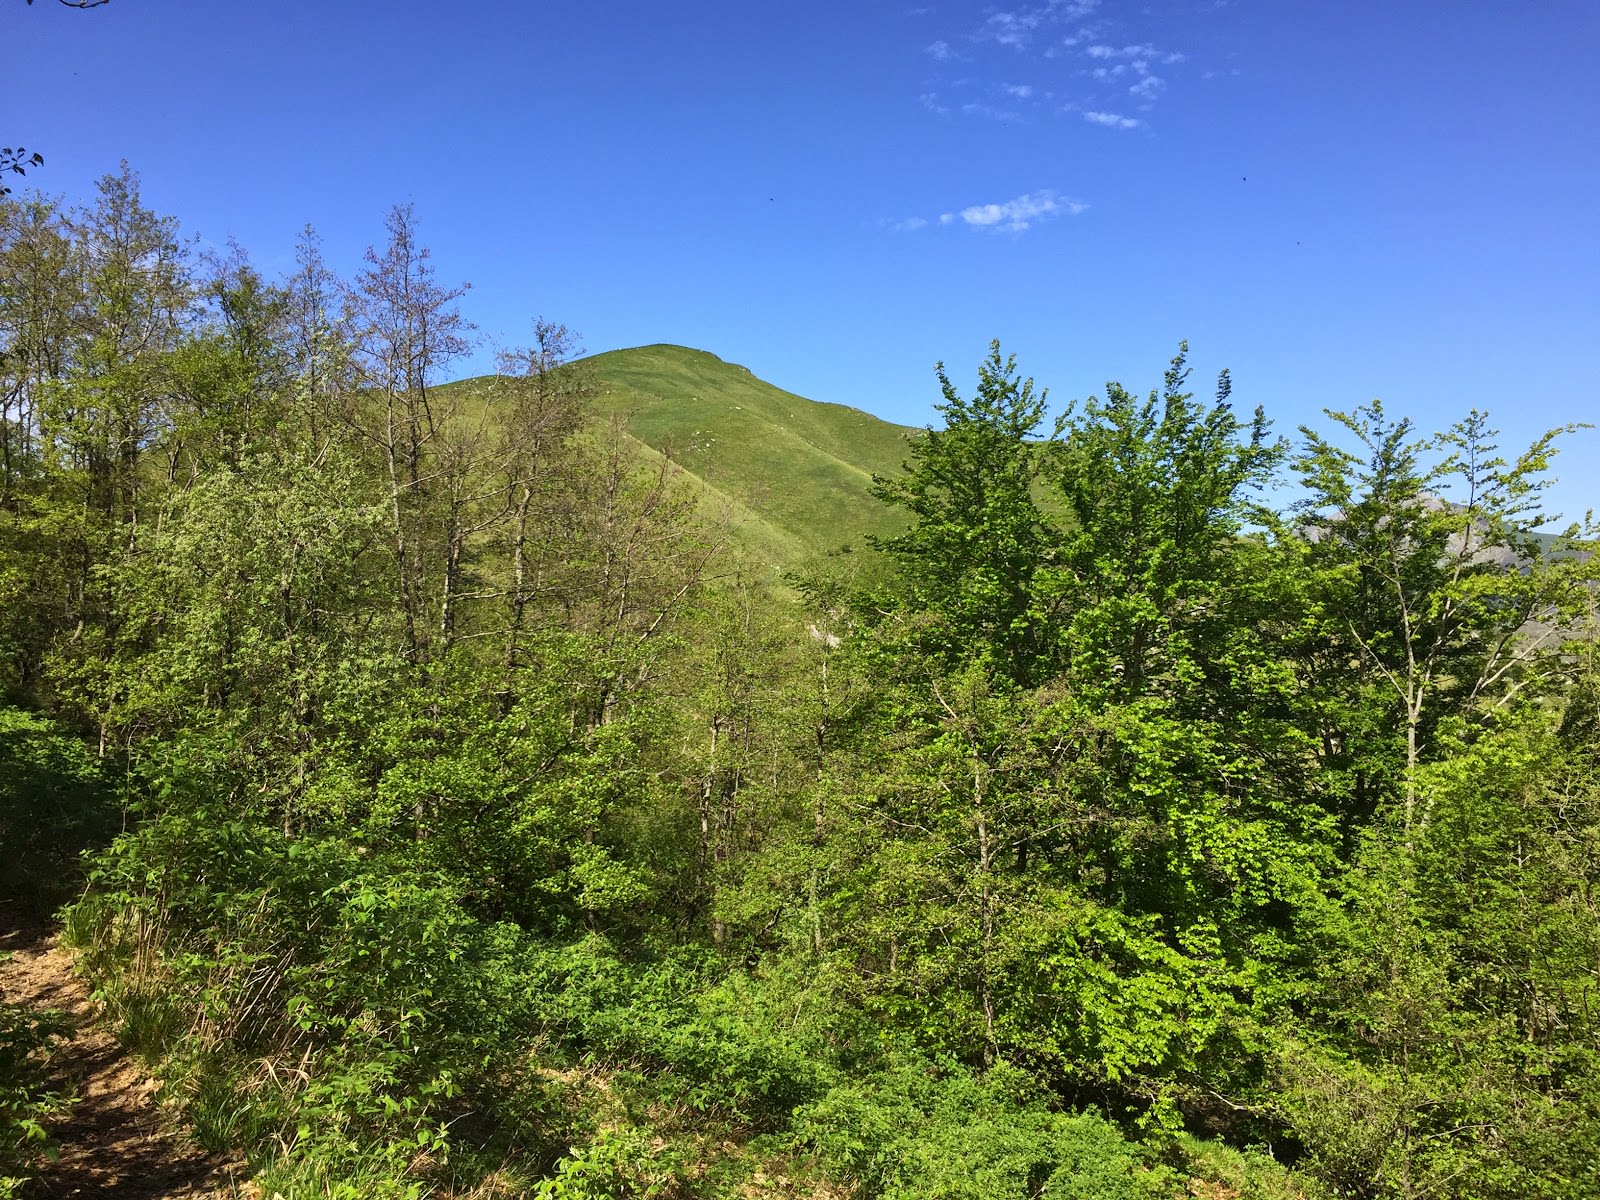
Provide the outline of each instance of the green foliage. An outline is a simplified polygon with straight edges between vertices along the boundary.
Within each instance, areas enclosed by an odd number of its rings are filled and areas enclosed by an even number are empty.
[[[1182,354],[1172,362],[1162,391],[1141,404],[1116,385],[1056,427],[1065,439],[1031,442],[1043,409],[995,349],[984,370],[979,401],[930,442],[891,497],[914,508],[914,529],[888,547],[927,578],[950,577],[909,593],[891,621],[875,621],[853,657],[873,681],[872,716],[859,728],[858,815],[839,842],[844,859],[832,916],[862,1004],[936,1049],[972,1063],[1026,1062],[1117,1091],[1151,1128],[1167,1129],[1218,1092],[1252,1098],[1262,1087],[1260,1017],[1308,954],[1299,915],[1317,910],[1336,864],[1327,815],[1301,790],[1306,734],[1293,724],[1292,672],[1251,627],[1289,587],[1269,542],[1241,534],[1252,497],[1278,456],[1261,417],[1245,428],[1230,413],[1225,379],[1213,408],[1191,402]],[[967,592],[964,572],[1024,544],[1023,558],[992,568],[1021,598],[1002,607],[1025,618],[961,625],[983,587]],[[923,632],[966,628],[929,663]],[[1032,639],[994,650],[1002,627]],[[952,479],[992,505],[961,502]],[[998,520],[1026,533],[1000,537]]]
[[[56,1150],[43,1123],[67,1110],[72,1100],[52,1087],[50,1081],[51,1056],[67,1036],[67,1024],[59,1012],[33,1010],[18,1004],[0,1003],[0,1199],[12,1200],[41,1162],[54,1157]],[[1,967],[11,956],[0,955]]]
[[[540,1200],[632,1200],[685,1194],[683,1165],[671,1150],[656,1144],[645,1132],[637,1130],[602,1131],[591,1144],[575,1149],[557,1163],[554,1176],[540,1183],[532,1194]]]
[[[911,514],[912,526],[904,533],[876,543],[899,562],[912,609],[935,615],[934,644],[949,662],[979,660],[1018,682],[1032,682],[1052,633],[1047,614],[1038,612],[1035,575],[1050,558],[1052,537],[1044,515],[1033,499],[1034,484],[1044,470],[1044,448],[1034,441],[1045,414],[1045,395],[1017,375],[1014,356],[1003,359],[996,341],[981,368],[973,399],[962,399],[940,365],[936,369],[944,401],[936,406],[946,425],[911,443],[911,457],[900,476],[874,479],[873,495]]]
[[[796,1018],[797,1000],[789,990],[794,981],[744,977],[736,973],[718,979],[718,961],[700,954],[675,956],[647,967],[630,966],[603,943],[588,939],[573,946],[558,961],[561,975],[542,1011],[544,1022],[588,1057],[629,1066],[642,1093],[656,1101],[755,1131],[780,1127],[794,1106],[818,1094],[827,1079],[822,1028]]]
[[[1053,1200],[1124,1200],[1172,1195],[1170,1174],[1145,1164],[1142,1154],[1111,1125],[1090,1113],[1071,1115],[1050,1111],[1029,1094],[1034,1090],[1026,1075],[1012,1070],[991,1071],[982,1077],[913,1061],[892,1070],[843,1085],[797,1114],[796,1133],[837,1177],[860,1182],[868,1195],[894,1200],[998,1200],[1043,1197]]]
[[[352,464],[323,454],[318,461],[248,460],[243,470],[221,469],[169,501],[160,517],[133,540],[134,553],[99,574],[119,615],[113,638],[89,647],[67,646],[55,658],[62,694],[97,724],[129,741],[203,726],[229,730],[235,760],[271,760],[303,780],[315,765],[307,760],[314,725],[354,704],[372,703],[374,692],[392,679],[394,659],[372,642],[373,626],[382,621],[368,552],[382,528],[381,509],[358,498]]]
[[[1257,1147],[1239,1149],[1217,1140],[1208,1140],[1186,1134],[1179,1137],[1177,1144],[1182,1153],[1181,1167],[1190,1177],[1188,1193],[1194,1195],[1238,1196],[1242,1200],[1304,1200],[1308,1193],[1303,1176],[1299,1179],[1267,1150]]]
[[[1324,1026],[1346,1034],[1341,1040],[1301,1035],[1281,1047],[1282,1099],[1322,1178],[1355,1194],[1423,1194],[1449,1186],[1455,1194],[1579,1196],[1594,1191],[1595,1146],[1600,1145],[1600,1061],[1592,965],[1600,940],[1584,899],[1597,832],[1590,743],[1562,744],[1553,713],[1527,710],[1435,764],[1421,776],[1425,810],[1409,848],[1399,833],[1373,835],[1348,877],[1349,903],[1328,928],[1319,1007]]]
[[[1222,373],[1213,406],[1199,405],[1187,391],[1186,343],[1165,372],[1163,387],[1142,402],[1117,383],[1108,384],[1105,401],[1091,397],[1080,412],[1069,414],[1058,466],[1058,487],[1071,526],[1063,531],[1061,561],[1042,591],[1058,596],[1069,614],[1057,654],[1081,686],[1103,689],[1118,702],[1154,695],[1181,704],[1188,719],[1198,716],[1188,698],[1232,687],[1243,663],[1271,668],[1248,650],[1244,635],[1253,616],[1238,586],[1245,570],[1261,571],[1262,559],[1240,561],[1249,547],[1240,543],[1241,532],[1284,449],[1270,440],[1264,412],[1258,408],[1250,425],[1241,424],[1230,408],[1231,380]]]
[[[939,368],[941,426],[913,439],[860,413],[802,401],[700,352],[655,346],[571,364],[572,335],[546,321],[493,379],[439,386],[469,328],[401,208],[353,288],[340,288],[305,237],[293,279],[270,283],[238,253],[203,262],[123,170],[87,209],[0,200],[0,687],[0,868],[36,907],[62,899],[79,850],[98,848],[66,927],[126,1041],[153,1061],[204,1145],[249,1149],[263,1190],[330,1197],[531,1190],[553,1197],[794,1193],[811,1172],[882,1197],[1588,1197],[1599,1157],[1600,776],[1592,530],[1543,537],[1537,504],[1558,435],[1504,459],[1481,413],[1430,439],[1371,405],[1287,448],[1231,408],[1231,381],[1196,402],[1183,348],[1145,398],[1115,384],[1050,422],[1043,396],[994,345],[967,399]],[[5,1009],[9,1153],[37,1144],[46,1025]],[[1261,503],[1286,456],[1308,490],[1290,515]]]
[[[121,814],[106,769],[67,729],[30,712],[0,708],[0,899],[41,916],[69,897],[78,876],[76,858],[81,851],[105,843],[115,829]]]
[[[1579,530],[1568,529],[1559,553],[1551,556],[1536,531],[1545,520],[1539,502],[1560,430],[1548,433],[1513,460],[1502,457],[1485,414],[1475,411],[1444,434],[1419,438],[1409,420],[1392,420],[1377,402],[1351,413],[1329,413],[1355,450],[1307,430],[1305,448],[1292,462],[1310,493],[1299,505],[1313,578],[1312,605],[1319,636],[1332,643],[1332,659],[1350,664],[1322,682],[1330,703],[1326,723],[1343,709],[1374,709],[1376,719],[1326,737],[1387,770],[1369,771],[1361,816],[1391,797],[1399,800],[1406,830],[1416,822],[1420,769],[1433,756],[1436,733],[1454,720],[1476,720],[1502,712],[1560,669],[1562,641],[1590,604],[1588,556],[1572,554]]]
[[[95,894],[77,908],[70,928],[93,939],[88,962],[109,980],[103,989],[109,1009],[127,1023],[129,1036],[148,1054],[166,1056],[210,1111],[228,1108],[229,1083],[253,1126],[271,1128],[293,1154],[328,1164],[382,1159],[401,1172],[418,1155],[442,1163],[448,1151],[442,1112],[456,1114],[462,1086],[485,1082],[511,1060],[514,1008],[508,1004],[506,971],[517,959],[518,941],[511,931],[479,925],[461,909],[456,892],[364,858],[342,841],[289,840],[273,827],[219,820],[205,811],[159,816],[119,840],[98,867]],[[295,1056],[295,1076],[240,1073],[263,1054]]]

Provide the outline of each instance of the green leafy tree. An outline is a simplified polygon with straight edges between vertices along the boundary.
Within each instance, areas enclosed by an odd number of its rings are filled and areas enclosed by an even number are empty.
[[[41,391],[50,381],[59,380],[66,370],[78,294],[72,267],[72,241],[57,204],[39,197],[23,201],[0,201],[0,380],[0,506],[13,513],[19,510],[22,494],[37,485],[46,461],[38,430]]]
[[[1186,343],[1170,364],[1161,389],[1141,401],[1116,382],[1107,385],[1105,401],[1092,397],[1069,419],[1056,479],[1071,527],[1049,587],[1062,596],[1072,627],[1062,640],[1063,665],[1083,687],[1103,686],[1108,698],[1121,703],[1149,695],[1168,696],[1231,685],[1223,661],[1243,641],[1240,574],[1262,564],[1248,560],[1240,540],[1256,499],[1283,455],[1260,408],[1246,424],[1230,408],[1231,381],[1225,370],[1219,378],[1214,405],[1200,405],[1185,388],[1189,374]]]
[[[162,446],[166,477],[181,486],[199,477],[213,463],[235,471],[252,455],[270,456],[293,436],[303,422],[292,395],[293,373],[285,332],[289,301],[286,291],[268,284],[236,246],[226,257],[209,256],[198,288],[207,308],[203,319],[170,357],[171,427]]]
[[[68,370],[42,406],[41,425],[62,470],[76,485],[85,513],[105,524],[128,525],[137,522],[142,491],[149,482],[141,467],[147,453],[169,427],[167,360],[191,322],[194,294],[187,246],[179,239],[176,219],[154,213],[143,205],[137,176],[125,163],[119,172],[99,180],[97,205],[69,219],[81,289]]]
[[[877,696],[847,740],[858,761],[838,838],[838,907],[829,921],[866,1006],[931,1047],[981,1065],[1023,1061],[1104,1088],[1163,1124],[1177,1120],[1177,1105],[1261,1115],[1261,1017],[1306,957],[1294,917],[1320,903],[1333,863],[1324,813],[1294,790],[1306,749],[1293,721],[1292,675],[1255,628],[1291,590],[1281,554],[1245,523],[1280,454],[1261,416],[1246,424],[1232,415],[1225,376],[1213,406],[1193,402],[1181,353],[1160,390],[1141,403],[1116,384],[1058,427],[1066,436],[1031,443],[1037,408],[1003,423],[960,416],[948,441],[935,438],[885,498],[914,507],[914,528],[884,547],[901,560],[907,599],[854,650]],[[991,617],[974,624],[970,654],[921,635],[964,619],[965,546],[981,565],[987,552],[1028,547],[979,578],[978,597],[1004,594],[1023,638],[999,655]],[[1006,505],[949,502],[947,480],[1003,479],[983,494]],[[956,452],[976,446],[992,452],[988,474]],[[1004,385],[1014,369],[992,357],[984,379]],[[1002,576],[1013,591],[984,590],[983,582]],[[1003,521],[1026,536],[990,537]]]
[[[1277,1103],[1310,1153],[1309,1167],[1328,1184],[1356,1196],[1580,1197],[1594,1191],[1600,1126],[1600,1036],[1595,1023],[1594,955],[1600,946],[1600,916],[1588,897],[1599,833],[1592,738],[1572,736],[1588,718],[1577,712],[1526,707],[1421,768],[1418,782],[1432,815],[1409,835],[1398,825],[1373,829],[1341,884],[1345,903],[1316,931],[1321,954],[1300,1010],[1311,1020],[1283,1020],[1275,1061]]]
[[[1034,576],[1051,559],[1053,532],[1048,518],[1036,501],[1033,492],[1047,461],[1048,446],[1038,438],[1045,416],[1045,394],[1017,375],[1014,356],[1003,358],[997,341],[979,370],[978,386],[971,400],[960,397],[941,364],[936,369],[943,399],[936,407],[946,424],[913,439],[903,475],[874,481],[873,495],[911,514],[912,526],[903,534],[882,540],[879,547],[899,562],[909,608],[932,619],[928,636],[948,662],[981,659],[1019,682],[1035,682],[1041,658],[1051,641],[1050,613],[1039,611]]]
[[[1320,644],[1302,659],[1315,745],[1346,835],[1350,866],[1340,882],[1341,902],[1311,926],[1320,951],[1301,1021],[1287,1018],[1278,1064],[1282,1101],[1323,1179],[1356,1195],[1580,1195],[1594,1186],[1585,1163],[1595,1136],[1590,1023],[1575,1007],[1589,986],[1576,968],[1594,945],[1593,914],[1566,889],[1590,871],[1584,860],[1593,819],[1583,738],[1564,745],[1555,733],[1575,669],[1588,657],[1573,641],[1592,608],[1592,559],[1573,531],[1555,541],[1537,536],[1556,430],[1512,460],[1500,456],[1483,413],[1474,412],[1444,434],[1426,438],[1376,405],[1333,417],[1347,447],[1311,431],[1295,463],[1311,493],[1299,510],[1308,580],[1306,632]],[[1563,1033],[1546,1040],[1552,1019]]]
[[[447,288],[438,283],[429,250],[419,242],[416,217],[411,206],[396,206],[385,219],[389,240],[382,250],[368,247],[367,264],[348,293],[349,324],[355,335],[355,361],[366,387],[352,398],[351,428],[375,454],[388,485],[397,591],[413,662],[427,662],[441,633],[449,641],[451,605],[459,578],[450,558],[461,542],[445,547],[442,564],[427,531],[438,515],[434,501],[443,482],[458,482],[444,444],[454,431],[455,403],[435,393],[440,371],[469,351],[471,327],[457,306],[468,285]]]
[[[1355,447],[1349,450],[1310,430],[1293,464],[1310,494],[1300,504],[1302,532],[1310,544],[1322,636],[1338,640],[1355,664],[1353,682],[1383,714],[1365,751],[1378,787],[1398,796],[1407,833],[1421,820],[1417,779],[1441,722],[1451,718],[1478,720],[1504,710],[1561,669],[1561,646],[1571,621],[1587,605],[1587,556],[1548,552],[1537,531],[1546,521],[1539,502],[1562,429],[1549,432],[1512,460],[1501,456],[1485,414],[1475,411],[1441,436],[1420,437],[1409,420],[1392,420],[1376,402],[1351,414],[1329,413]],[[1328,743],[1348,744],[1349,736],[1328,732]]]

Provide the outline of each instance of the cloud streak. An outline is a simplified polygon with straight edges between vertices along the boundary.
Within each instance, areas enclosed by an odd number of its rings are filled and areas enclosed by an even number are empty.
[[[878,227],[893,233],[910,234],[934,227],[962,227],[985,233],[1020,234],[1042,222],[1063,216],[1076,216],[1089,209],[1087,204],[1065,196],[1053,189],[1043,189],[1023,194],[1007,201],[974,204],[956,211],[942,213],[932,221],[916,215],[908,218],[879,220]]]
[[[1061,197],[1054,190],[1043,190],[1024,194],[1006,202],[978,204],[960,210],[956,216],[969,227],[995,232],[1018,233],[1024,232],[1040,221],[1063,215],[1077,215],[1088,209],[1086,204]],[[942,224],[951,224],[953,214],[943,214],[940,219]]]
[[[1145,124],[1142,120],[1125,116],[1114,112],[1098,111],[1084,111],[1083,118],[1090,123],[1108,128],[1127,129],[1137,128]]]
[[[963,104],[961,110],[964,115],[981,117],[1005,123],[1011,123],[1021,120],[1021,114],[1011,110],[998,108],[981,102],[974,101]]]
[[[1123,58],[1148,60],[1160,56],[1160,52],[1150,44],[1127,45],[1120,48],[1101,43],[1097,43],[1088,47],[1085,52],[1089,57],[1102,60]]]

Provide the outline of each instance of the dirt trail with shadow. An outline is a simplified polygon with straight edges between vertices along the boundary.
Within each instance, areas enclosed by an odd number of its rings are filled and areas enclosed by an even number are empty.
[[[233,1200],[253,1195],[241,1165],[210,1156],[187,1139],[155,1101],[156,1084],[130,1060],[114,1037],[101,1026],[99,1008],[90,998],[86,983],[73,972],[71,957],[45,926],[18,923],[0,908],[0,950],[16,956],[0,965],[0,1000],[64,1012],[74,1028],[71,1042],[57,1058],[64,1081],[79,1100],[49,1127],[60,1148],[60,1160],[46,1166],[24,1194],[46,1200],[70,1197],[127,1200]]]

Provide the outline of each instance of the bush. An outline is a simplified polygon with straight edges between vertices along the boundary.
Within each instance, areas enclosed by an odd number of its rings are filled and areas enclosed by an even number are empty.
[[[1133,1200],[1170,1194],[1171,1174],[1143,1163],[1140,1149],[1126,1141],[1115,1126],[1095,1115],[1052,1112],[1032,1097],[1022,1074],[1000,1067],[980,1079],[958,1067],[911,1062],[873,1077],[843,1085],[797,1114],[796,1131],[830,1173],[845,1181],[859,1181],[869,1194],[887,1200]]]

